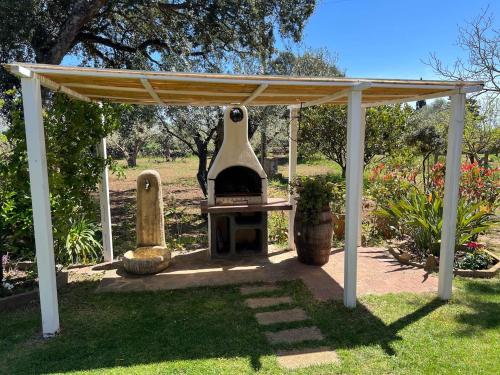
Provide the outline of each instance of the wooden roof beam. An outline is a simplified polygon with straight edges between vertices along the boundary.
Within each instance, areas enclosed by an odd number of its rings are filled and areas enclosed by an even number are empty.
[[[90,102],[93,100],[88,97],[84,95],[80,94],[73,90],[69,88],[59,84],[47,78],[36,73],[25,67],[21,66],[9,66],[10,72],[19,77],[26,78],[35,78],[39,80],[41,85],[51,90],[58,92],[62,92],[69,96],[82,101]]]
[[[249,97],[242,102],[242,105],[248,105],[259,96],[262,92],[266,90],[269,85],[267,84],[261,84]]]
[[[431,99],[450,96],[457,94],[465,94],[482,91],[484,85],[475,85],[473,86],[463,86],[459,89],[443,91],[436,93],[429,94],[390,100],[377,102],[373,103],[365,103],[361,106],[368,107],[384,105],[412,102],[427,99]]]
[[[331,95],[328,95],[318,99],[312,101],[306,102],[301,105],[295,105],[290,107],[299,107],[304,108],[316,105],[319,105],[334,101],[335,100],[347,96],[351,91],[356,90],[360,91],[372,87],[372,84],[368,82],[360,82],[347,89],[345,89]]]
[[[164,101],[161,99],[154,89],[147,78],[141,78],[140,80],[142,84],[151,97],[152,98],[160,105],[165,105]]]

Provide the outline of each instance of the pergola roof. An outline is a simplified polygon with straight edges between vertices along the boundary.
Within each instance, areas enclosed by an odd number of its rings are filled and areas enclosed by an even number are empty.
[[[40,79],[42,86],[68,94],[81,100],[152,105],[187,105],[200,106],[238,104],[254,106],[263,105],[272,105],[307,106],[327,103],[338,104],[347,104],[347,92],[354,90],[363,90],[362,101],[363,106],[372,106],[448,96],[453,94],[480,91],[483,86],[482,82],[380,79],[333,77],[303,77],[256,75],[242,75],[162,72],[115,69],[104,69],[36,64],[13,63],[3,65],[7,70],[20,77],[35,77]]]

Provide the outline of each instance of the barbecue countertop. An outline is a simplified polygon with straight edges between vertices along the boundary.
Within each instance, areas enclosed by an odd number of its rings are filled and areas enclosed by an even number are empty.
[[[255,212],[278,211],[283,211],[292,210],[292,205],[286,199],[280,198],[268,198],[268,202],[259,204],[250,204],[230,205],[208,206],[207,200],[203,200],[200,202],[201,212],[204,213],[223,213],[246,212]]]

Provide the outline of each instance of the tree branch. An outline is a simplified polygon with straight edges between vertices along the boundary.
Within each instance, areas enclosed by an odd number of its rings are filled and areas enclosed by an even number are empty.
[[[55,42],[51,43],[50,47],[46,45],[41,47],[38,52],[43,56],[39,56],[44,62],[54,64],[59,64],[70,49],[74,45],[74,41],[80,30],[97,14],[99,10],[106,2],[106,0],[77,0],[74,4],[71,12],[61,27]]]

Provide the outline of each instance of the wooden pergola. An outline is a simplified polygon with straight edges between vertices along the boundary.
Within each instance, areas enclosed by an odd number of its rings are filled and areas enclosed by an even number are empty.
[[[464,124],[466,94],[482,90],[483,82],[334,78],[268,76],[159,72],[55,66],[51,65],[12,63],[3,66],[21,79],[30,177],[43,333],[48,338],[60,330],[48,179],[42,111],[41,86],[64,93],[78,100],[148,105],[219,106],[238,104],[249,106],[287,105],[290,111],[289,144],[289,180],[296,176],[298,109],[321,104],[348,104],[347,140],[346,216],[344,282],[344,305],[350,308],[356,307],[357,251],[360,220],[366,107],[451,96],[451,117],[448,134],[443,222],[440,256],[438,295],[443,300],[451,299],[461,153]],[[100,194],[104,257],[105,261],[113,261],[113,252],[107,168],[101,177]],[[295,213],[294,209],[289,213],[288,246],[293,249],[293,221]],[[102,156],[106,158],[106,140],[102,139],[99,147]],[[295,206],[294,198],[289,195],[289,203]]]

